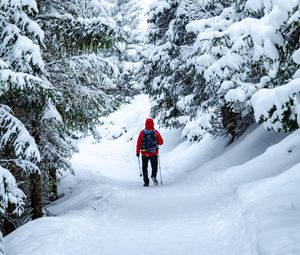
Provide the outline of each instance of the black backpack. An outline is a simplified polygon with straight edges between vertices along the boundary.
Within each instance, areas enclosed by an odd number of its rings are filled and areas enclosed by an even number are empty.
[[[154,130],[144,130],[143,140],[142,142],[142,146],[141,150],[145,152],[152,153],[156,150],[157,150],[158,144],[157,146],[156,131]]]

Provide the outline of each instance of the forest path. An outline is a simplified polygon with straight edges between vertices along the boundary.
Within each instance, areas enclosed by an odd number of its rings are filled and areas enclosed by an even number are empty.
[[[45,217],[29,222],[4,238],[5,255],[145,255],[245,255],[274,254],[274,250],[285,255],[298,250],[297,234],[297,212],[289,205],[298,203],[295,190],[299,187],[292,177],[290,183],[286,175],[265,179],[292,167],[299,163],[299,153],[290,153],[288,148],[294,148],[298,133],[287,136],[264,131],[263,127],[251,126],[245,134],[232,144],[228,146],[225,138],[206,135],[198,144],[181,140],[182,130],[169,130],[159,129],[165,142],[160,148],[164,186],[155,187],[151,181],[151,187],[143,187],[135,154],[135,143],[138,132],[142,129],[145,118],[149,117],[150,105],[147,95],[139,95],[129,104],[105,118],[97,129],[104,138],[100,143],[96,143],[90,136],[79,141],[80,153],[74,155],[72,161],[76,174],[63,178],[59,186],[62,197],[47,207],[48,213],[54,217]],[[292,199],[286,201],[287,193]],[[119,136],[117,140],[108,140]]]
[[[155,187],[152,183],[148,188],[142,187],[142,181],[138,179],[138,165],[136,159],[129,148],[132,144],[128,148],[117,141],[107,141],[97,145],[87,144],[82,146],[80,154],[74,158],[73,163],[76,167],[77,176],[66,178],[63,184],[65,196],[52,205],[48,210],[57,216],[31,222],[23,227],[31,225],[31,239],[35,240],[35,246],[26,246],[26,236],[21,240],[14,241],[18,248],[22,247],[22,253],[14,252],[14,248],[8,251],[7,255],[29,255],[42,254],[69,255],[74,254],[89,255],[142,254],[179,255],[183,254],[220,255],[247,255],[253,254],[251,243],[244,229],[242,214],[239,205],[230,189],[223,188],[211,179],[197,180],[181,176],[182,180],[172,182],[167,178],[164,186]],[[162,170],[166,178],[167,165]],[[9,246],[9,238],[6,246]]]
[[[96,144],[91,137],[82,140],[79,144],[80,153],[74,155],[72,161],[76,175],[63,178],[59,191],[65,195],[47,208],[53,217],[46,217],[29,222],[5,238],[6,255],[118,255],[155,255],[257,255],[245,229],[241,207],[228,181],[222,178],[221,172],[210,171],[216,166],[226,168],[231,164],[243,163],[236,158],[227,158],[220,161],[212,161],[212,167],[205,170],[200,166],[223,152],[225,142],[221,139],[204,138],[201,143],[192,145],[181,140],[181,130],[165,130],[162,134],[166,143],[161,147],[162,170],[164,186],[154,187],[152,181],[150,187],[143,187],[135,154],[135,137],[142,126],[137,128],[135,123],[143,123],[150,110],[150,103],[146,96],[141,95],[136,98],[133,103],[112,114],[105,122],[100,133],[109,136],[123,132],[126,126],[126,135],[115,140],[104,140]]]

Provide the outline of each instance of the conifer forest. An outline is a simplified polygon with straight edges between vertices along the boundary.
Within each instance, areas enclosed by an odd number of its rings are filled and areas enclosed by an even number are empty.
[[[146,197],[155,204],[157,191],[136,188],[135,194],[144,194],[136,199],[130,191],[138,180],[138,173],[131,179],[129,169],[138,169],[134,148],[138,133],[144,124],[144,116],[153,118],[162,132],[167,148],[162,153],[163,176],[166,184],[160,188],[169,199],[159,201],[169,209],[167,219],[176,219],[174,224],[180,224],[180,213],[185,207],[189,216],[190,200],[204,202],[200,189],[217,196],[211,199],[225,205],[227,199],[219,197],[223,191],[214,192],[219,182],[232,188],[246,210],[240,209],[243,216],[255,208],[255,217],[244,221],[252,243],[250,247],[241,233],[230,240],[241,244],[232,246],[219,242],[219,249],[200,237],[214,228],[197,232],[195,223],[190,222],[205,248],[201,249],[197,240],[174,253],[172,243],[176,238],[166,234],[170,248],[160,240],[156,245],[160,250],[146,248],[148,235],[136,225],[136,233],[143,233],[140,238],[144,241],[140,251],[133,241],[118,242],[120,254],[113,251],[114,242],[104,241],[95,252],[79,249],[68,252],[66,247],[48,254],[132,255],[136,254],[269,255],[299,255],[300,203],[293,195],[299,196],[300,178],[300,132],[300,0],[37,0],[0,0],[0,254],[14,255],[39,254],[22,251],[17,241],[25,232],[24,227],[40,218],[46,219],[60,215],[55,206],[65,200],[70,178],[79,178],[72,190],[76,192],[76,185],[87,181],[87,173],[82,180],[76,158],[82,152],[80,141],[93,140],[86,148],[118,148],[81,161],[88,164],[90,160],[104,169],[95,188],[95,194],[106,186],[106,180],[119,192],[100,208],[114,208],[113,201],[129,201],[115,203],[121,208],[115,223],[130,238],[125,220],[127,216],[126,206],[132,205],[142,216]],[[192,188],[184,186],[188,195],[177,210],[175,196],[181,201],[179,182],[186,177],[200,196],[192,195]],[[284,219],[267,213],[266,201],[270,201],[270,208],[286,208]],[[119,166],[113,167],[118,160],[117,154],[128,152],[127,160],[132,157],[132,168],[119,161]],[[105,174],[108,169],[118,169],[126,181],[110,181],[116,174]],[[292,223],[286,233],[278,228],[279,221]],[[230,182],[219,172],[225,169],[233,176]],[[152,221],[168,224],[162,215]],[[271,196],[282,189],[290,186],[272,200]],[[216,206],[213,202],[203,203],[202,207]],[[238,214],[232,213],[228,220],[233,217],[240,223]],[[145,217],[155,217],[156,209],[151,216],[145,213]],[[240,226],[231,231],[239,234]],[[162,230],[156,234],[165,238]],[[260,222],[261,215],[269,215]],[[134,208],[127,213],[135,215]],[[13,244],[20,249],[12,251]],[[99,227],[108,224],[103,220]],[[92,197],[92,185],[88,197]],[[92,168],[82,165],[83,170]],[[131,244],[137,251],[130,250]],[[103,249],[105,242],[109,248]],[[237,241],[237,236],[244,240]],[[43,248],[36,248],[37,253]],[[167,206],[168,201],[174,202]]]

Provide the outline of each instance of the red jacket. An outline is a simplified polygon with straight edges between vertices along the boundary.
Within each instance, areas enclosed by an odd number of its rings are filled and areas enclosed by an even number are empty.
[[[159,132],[158,131],[154,129],[154,123],[153,119],[149,118],[147,120],[146,118],[145,129],[148,130],[155,130],[155,133],[158,145],[162,145],[163,143],[163,139]],[[142,130],[139,134],[138,140],[137,141],[136,150],[136,154],[139,154],[141,151],[142,144],[143,142],[144,130]],[[150,156],[154,156],[158,154],[158,150],[155,151],[151,153],[145,152],[142,151],[142,155],[145,156],[149,157]]]

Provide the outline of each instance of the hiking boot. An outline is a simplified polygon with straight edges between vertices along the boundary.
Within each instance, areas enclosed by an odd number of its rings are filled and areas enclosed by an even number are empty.
[[[157,180],[155,177],[151,177],[152,180],[155,186],[156,185],[157,186],[158,185],[158,181]]]
[[[147,178],[148,179],[144,179],[144,185],[142,186],[147,187],[149,186],[149,179]]]

